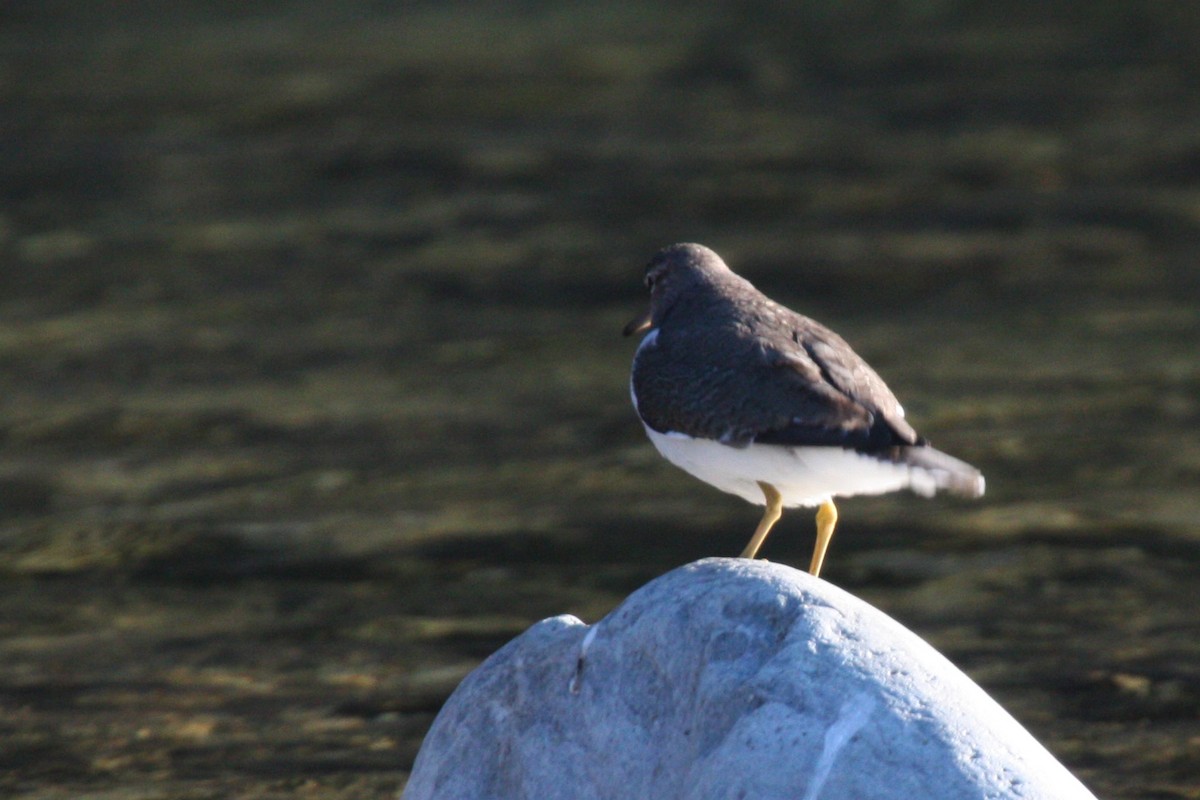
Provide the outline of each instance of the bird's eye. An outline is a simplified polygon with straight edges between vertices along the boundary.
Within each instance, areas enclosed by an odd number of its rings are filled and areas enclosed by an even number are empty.
[[[655,280],[654,274],[648,273],[644,279],[644,284],[648,289],[652,288]]]

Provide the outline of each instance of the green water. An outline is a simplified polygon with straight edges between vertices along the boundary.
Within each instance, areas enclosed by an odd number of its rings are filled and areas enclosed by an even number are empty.
[[[1102,798],[1188,798],[1200,794],[1200,624],[1195,611],[1200,543],[1200,271],[1200,61],[1194,54],[1200,19],[1188,6],[919,3],[804,4],[790,12],[622,4],[296,4],[132,4],[110,13],[69,4],[15,4],[0,17],[0,410],[0,791],[23,797],[388,797],[400,786],[432,715],[463,674],[534,620],[566,611],[594,621],[645,580],[700,557],[738,553],[759,512],[693,480],[657,457],[628,405],[626,321],[644,306],[640,268],[657,247],[682,239],[707,243],[767,293],[839,330],[889,380],[921,434],[985,471],[989,492],[979,503],[897,496],[846,500],[824,575],[910,626],[983,684]],[[804,566],[814,533],[808,511],[787,513],[762,555]]]

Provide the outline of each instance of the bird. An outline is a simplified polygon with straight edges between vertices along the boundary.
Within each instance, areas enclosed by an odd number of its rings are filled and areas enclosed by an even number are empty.
[[[880,376],[833,330],[768,298],[744,278],[734,273],[716,252],[698,243],[679,243],[658,251],[645,268],[644,283],[650,294],[649,308],[624,327],[624,335],[643,334],[633,359],[630,384],[632,402],[651,442],[664,458],[700,480],[764,508],[763,515],[740,557],[754,559],[785,507],[816,507],[817,536],[808,572],[819,576],[838,518],[834,497],[881,494],[906,489],[928,498],[940,491],[971,498],[983,495],[986,480],[976,467],[933,448],[907,421],[902,406]]]

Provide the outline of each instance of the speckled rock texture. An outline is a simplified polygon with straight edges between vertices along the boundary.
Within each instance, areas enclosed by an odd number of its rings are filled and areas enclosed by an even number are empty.
[[[589,626],[568,615],[541,621],[496,653],[462,682],[443,708],[422,746],[403,797],[409,800],[482,800],[491,798],[709,800],[741,798],[807,800],[1022,798],[1095,799],[1067,770],[985,692],[925,642],[881,612],[828,583],[783,565],[738,559],[708,559],[674,570],[640,589],[600,622]]]

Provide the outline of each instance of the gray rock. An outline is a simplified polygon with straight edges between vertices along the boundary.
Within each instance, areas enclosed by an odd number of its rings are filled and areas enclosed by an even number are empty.
[[[442,709],[423,745],[404,795],[407,800],[562,799],[732,800],[736,798],[806,800],[1021,798],[1095,798],[1059,763],[981,689],[920,638],[875,609],[834,586],[786,566],[742,559],[708,559],[677,569],[643,587],[592,627],[566,615],[542,621],[498,651],[464,680]]]

